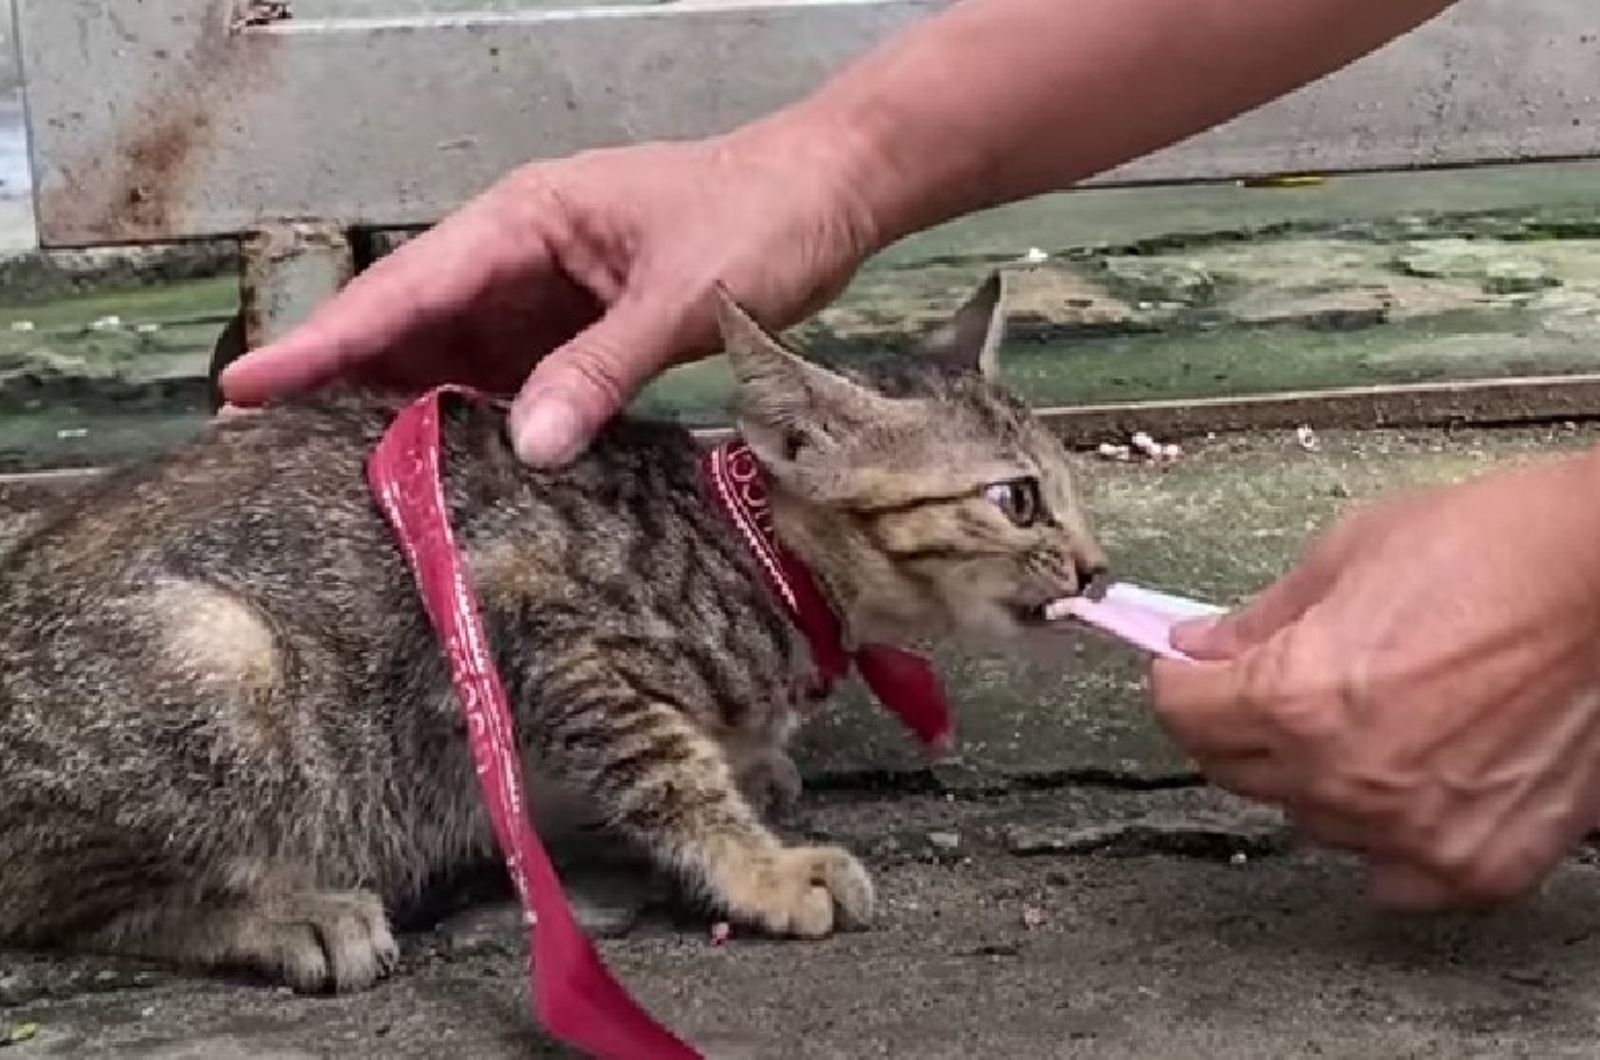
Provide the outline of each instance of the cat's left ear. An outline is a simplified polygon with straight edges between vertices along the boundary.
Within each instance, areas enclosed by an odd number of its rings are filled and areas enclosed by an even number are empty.
[[[1003,273],[996,271],[991,274],[949,321],[936,330],[921,343],[921,355],[933,358],[954,371],[977,374],[992,381],[998,378],[998,352],[1005,326]]]
[[[900,404],[821,366],[809,362],[786,349],[777,337],[765,330],[719,283],[715,288],[723,345],[736,380],[739,428],[745,440],[764,463],[775,470],[789,466],[805,453],[827,452],[862,430],[893,423],[900,412]]]

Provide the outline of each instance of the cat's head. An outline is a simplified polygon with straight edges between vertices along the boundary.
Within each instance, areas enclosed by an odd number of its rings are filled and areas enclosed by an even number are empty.
[[[879,640],[953,634],[983,641],[1008,640],[1043,625],[1042,604],[1084,590],[1107,566],[1081,503],[1070,458],[1061,442],[997,380],[996,362],[1003,323],[1001,276],[995,273],[944,326],[922,339],[915,352],[883,368],[846,372],[826,369],[791,352],[719,288],[722,341],[737,380],[737,424],[767,473],[784,542],[814,566],[857,637]]]

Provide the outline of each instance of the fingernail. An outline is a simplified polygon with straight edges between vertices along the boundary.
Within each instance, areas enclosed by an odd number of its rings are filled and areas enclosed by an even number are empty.
[[[1173,645],[1183,650],[1205,643],[1220,624],[1220,616],[1209,616],[1189,620],[1176,624],[1171,631],[1171,638]]]
[[[561,391],[547,390],[526,399],[512,412],[514,447],[520,460],[533,466],[552,467],[564,465],[577,455],[583,444],[583,425],[569,399]]]

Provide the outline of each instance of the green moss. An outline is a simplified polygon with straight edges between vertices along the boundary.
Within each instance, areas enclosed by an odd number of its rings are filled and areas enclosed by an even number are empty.
[[[231,277],[218,277],[134,290],[97,293],[26,306],[0,306],[0,330],[7,331],[17,322],[30,322],[38,332],[72,332],[87,328],[96,321],[115,315],[129,326],[145,323],[163,324],[200,318],[220,322],[236,310],[238,302],[238,281]]]

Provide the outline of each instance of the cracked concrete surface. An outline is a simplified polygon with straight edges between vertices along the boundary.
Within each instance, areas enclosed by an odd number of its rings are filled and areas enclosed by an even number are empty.
[[[1151,725],[1140,694],[1141,665],[1118,648],[1081,639],[1029,664],[941,655],[960,705],[963,743],[956,761],[930,769],[893,725],[853,694],[804,738],[810,793],[788,831],[842,842],[863,856],[882,893],[882,918],[872,929],[814,943],[768,941],[737,931],[725,947],[709,943],[710,915],[593,865],[573,887],[584,918],[603,928],[600,946],[615,970],[653,1011],[716,1057],[1035,1056],[1066,1057],[1574,1057],[1600,1053],[1600,858],[1580,851],[1531,899],[1491,916],[1434,918],[1380,916],[1364,907],[1359,865],[1300,843],[1275,813],[1206,789]],[[525,1007],[523,940],[492,871],[468,897],[404,933],[401,971],[369,994],[307,999],[248,982],[189,978],[159,967],[94,958],[0,952],[0,1027],[37,1025],[33,1038],[8,1048],[18,1057],[226,1059],[561,1056],[538,1033]],[[1109,544],[1128,576],[1230,602],[1254,590],[1290,561],[1306,535],[1347,505],[1399,487],[1449,480],[1543,452],[1593,443],[1593,429],[1331,433],[1310,453],[1289,437],[1216,438],[1167,470],[1103,463],[1091,468],[1093,498]],[[51,491],[0,486],[0,548]]]
[[[601,943],[615,970],[653,1010],[714,1057],[1020,1056],[1145,1057],[1593,1056],[1600,1008],[1589,985],[1600,970],[1600,868],[1578,860],[1562,868],[1540,895],[1509,912],[1486,918],[1413,919],[1375,915],[1362,908],[1357,868],[1342,859],[1302,849],[1249,808],[1202,789],[1136,793],[1083,788],[965,798],[933,794],[889,797],[837,792],[812,800],[794,828],[843,842],[866,855],[880,886],[884,916],[873,929],[814,943],[776,942],[736,935],[723,947],[709,944],[704,917],[652,912],[625,939]],[[99,961],[10,958],[0,984],[10,1010],[40,1024],[21,1057],[429,1058],[444,1050],[476,1058],[555,1055],[532,1029],[523,1006],[521,939],[513,928],[463,946],[440,930],[410,933],[400,974],[367,994],[344,998],[302,998],[247,984],[201,981]],[[1168,822],[1128,848],[1014,854],[1015,828],[1112,828],[1155,819]]]

